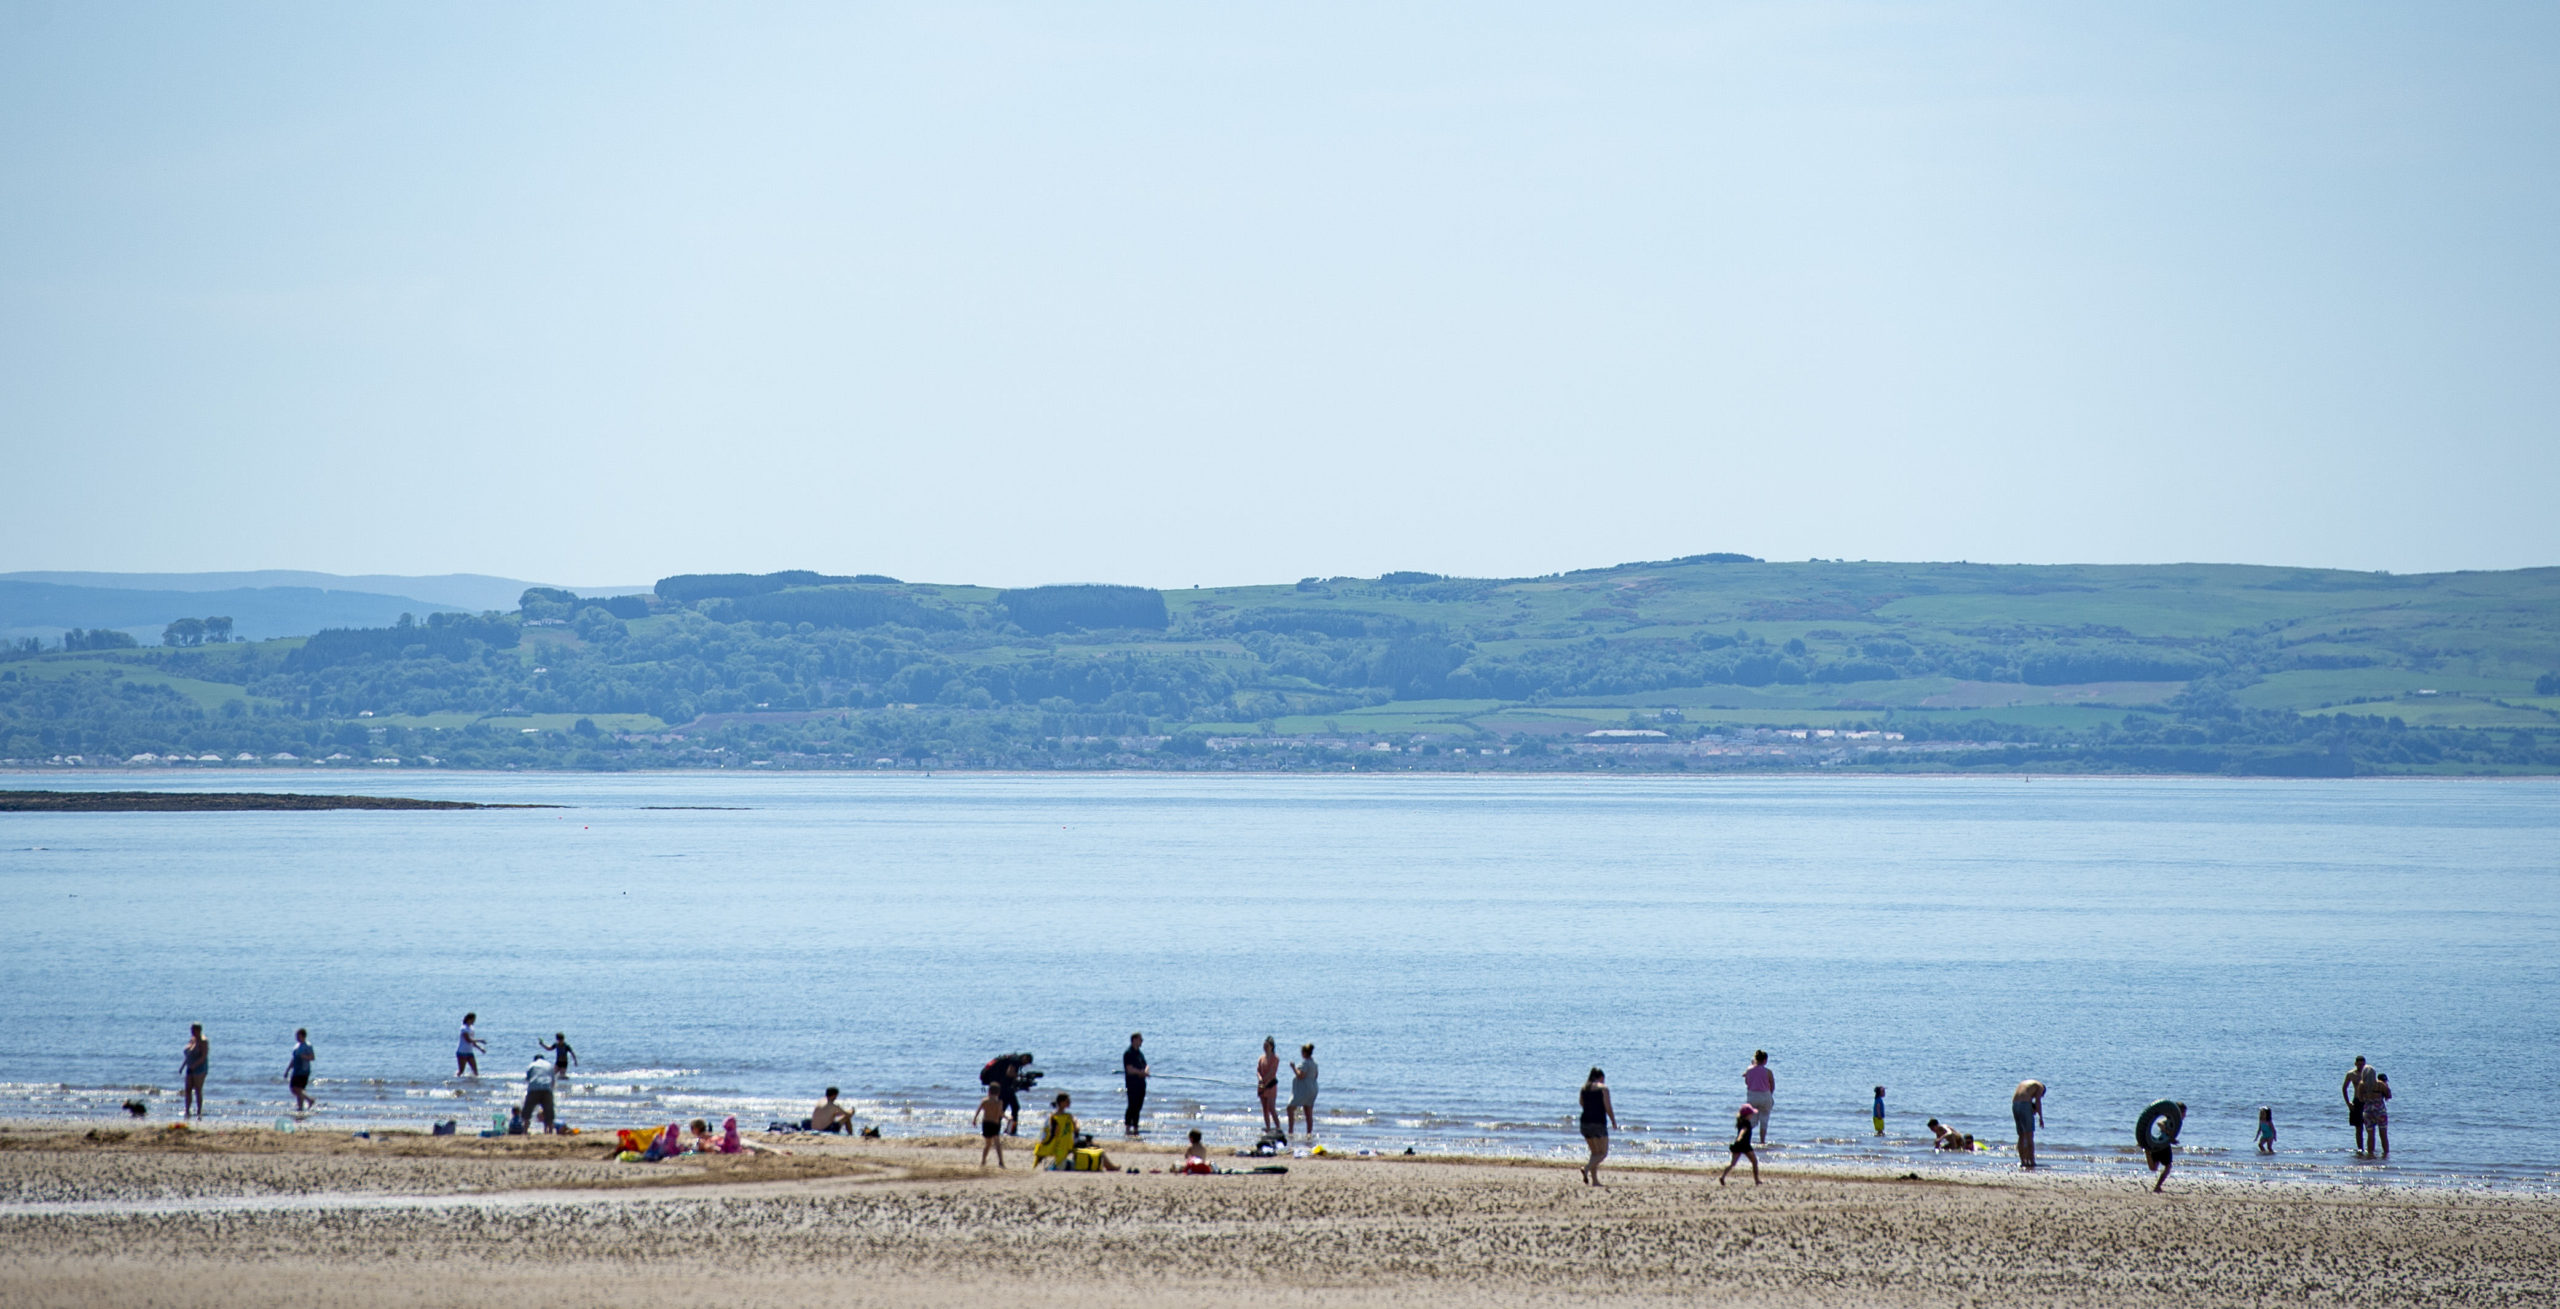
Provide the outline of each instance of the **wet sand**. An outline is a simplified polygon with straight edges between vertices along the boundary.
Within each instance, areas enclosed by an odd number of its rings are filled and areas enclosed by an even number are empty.
[[[763,1157],[653,1165],[610,1164],[598,1137],[496,1140],[225,1130],[90,1140],[80,1128],[0,1129],[0,1304],[205,1306],[658,1305],[1544,1305],[1548,1304],[1953,1305],[2549,1304],[2560,1299],[2560,1202],[2551,1198],[2177,1181],[2160,1197],[2135,1166],[2120,1177],[1920,1181],[1767,1170],[1765,1186],[1682,1169],[1611,1169],[1605,1190],[1582,1187],[1572,1166],[1479,1161],[1291,1159],[1286,1177],[1060,1174],[980,1173],[975,1141],[869,1143],[791,1138]],[[1112,1150],[1120,1162],[1162,1168],[1170,1152]]]

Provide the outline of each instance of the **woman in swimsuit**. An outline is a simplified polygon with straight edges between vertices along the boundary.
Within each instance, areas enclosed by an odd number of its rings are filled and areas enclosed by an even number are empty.
[[[1746,1158],[1750,1159],[1753,1182],[1758,1186],[1760,1179],[1752,1138],[1755,1114],[1754,1108],[1746,1104],[1739,1111],[1736,1121],[1736,1135],[1728,1145],[1730,1157],[1727,1166],[1719,1176],[1719,1185],[1723,1186],[1735,1164]]]
[[[1261,1105],[1264,1133],[1275,1135],[1284,1134],[1277,1110],[1276,1096],[1278,1085],[1278,1070],[1282,1061],[1276,1053],[1276,1043],[1273,1037],[1266,1036],[1262,1054],[1256,1064],[1257,1092]]]
[[[1580,1092],[1580,1129],[1590,1153],[1588,1161],[1582,1171],[1583,1181],[1598,1186],[1597,1171],[1609,1150],[1609,1132],[1616,1124],[1612,1099],[1602,1069],[1594,1066]]]

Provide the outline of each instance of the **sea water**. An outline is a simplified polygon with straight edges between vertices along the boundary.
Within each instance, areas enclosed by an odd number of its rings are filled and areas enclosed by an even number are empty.
[[[2560,1190],[2560,784],[2529,782],[1946,778],[1231,777],[1142,775],[206,773],[11,777],[0,785],[346,792],[564,805],[523,811],[0,815],[0,1117],[117,1117],[130,1097],[171,1116],[187,1023],[207,1027],[213,1121],[263,1125],[291,1108],[282,1073],[297,1026],[318,1049],[315,1126],[478,1125],[516,1099],[538,1042],[565,1030],[581,1059],[560,1095],[564,1118],[593,1129],[735,1113],[748,1128],[803,1115],[829,1083],[891,1136],[962,1131],[989,1056],[1028,1049],[1047,1073],[1025,1116],[1065,1089],[1089,1131],[1118,1136],[1126,1036],[1143,1030],[1154,1073],[1145,1130],[1160,1141],[1197,1126],[1222,1150],[1258,1136],[1252,1065],[1267,1034],[1290,1060],[1310,1041],[1321,1069],[1319,1141],[1335,1149],[1579,1156],[1575,1094],[1589,1067],[1606,1067],[1620,1117],[1616,1157],[1721,1162],[1752,1051],[1767,1049],[1778,1083],[1767,1163],[1906,1169],[2011,1168],[2010,1089],[2030,1076],[2051,1087],[2039,1155],[2057,1170],[2139,1173],[2134,1117],[2162,1097],[2189,1105],[2182,1166],[2230,1175]],[[2392,1158],[2355,1161],[2337,1084],[2358,1053],[2392,1077]],[[1930,1116],[1997,1148],[1961,1159],[1928,1150]],[[476,1078],[452,1076],[463,1012],[489,1044]],[[2259,1106],[2273,1107],[2281,1152],[2263,1161],[2251,1147]],[[1887,1086],[1887,1135],[1869,1124],[1875,1085]]]

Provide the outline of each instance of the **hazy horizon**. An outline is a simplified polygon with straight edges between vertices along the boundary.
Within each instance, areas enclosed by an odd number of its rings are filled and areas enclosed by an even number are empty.
[[[2519,4],[2418,12],[2377,5],[2067,11],[1998,4],[1472,9],[749,5],[715,10],[467,5],[433,12],[16,4],[0,7],[0,443],[12,470],[0,570],[463,572],[634,586],[673,572],[808,568],[993,585],[1102,580],[1178,588],[1408,569],[1499,578],[1699,553],[2032,563],[2234,562],[2419,572],[2559,564],[2560,398],[2560,10]]]

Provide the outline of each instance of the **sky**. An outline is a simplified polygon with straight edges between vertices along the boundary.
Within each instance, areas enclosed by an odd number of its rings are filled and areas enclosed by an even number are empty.
[[[1501,577],[1729,549],[1766,557],[2033,562],[2229,561],[2419,571],[2560,563],[2560,5],[2279,4],[293,5],[0,1],[0,569],[470,571],[601,586],[681,572],[810,568],[950,582],[1232,584],[1405,569]]]

